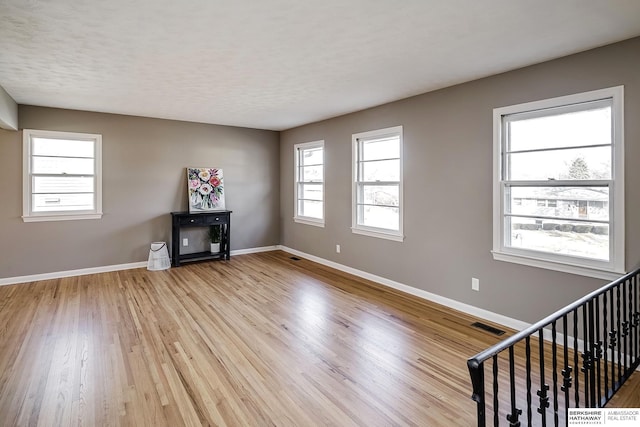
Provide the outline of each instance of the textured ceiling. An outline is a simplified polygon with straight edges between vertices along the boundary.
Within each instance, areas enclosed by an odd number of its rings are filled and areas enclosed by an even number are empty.
[[[0,84],[18,103],[279,130],[371,107],[417,94],[536,63],[640,35],[640,0],[324,0],[320,1],[280,0],[0,0]]]

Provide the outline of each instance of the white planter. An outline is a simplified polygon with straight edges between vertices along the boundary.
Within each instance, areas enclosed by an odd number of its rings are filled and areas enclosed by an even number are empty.
[[[210,252],[212,253],[216,253],[220,252],[220,243],[211,243],[210,246]]]

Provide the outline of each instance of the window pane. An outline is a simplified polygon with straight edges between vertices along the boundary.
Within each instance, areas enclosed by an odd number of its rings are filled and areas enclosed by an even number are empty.
[[[324,176],[323,153],[324,151],[323,142],[313,142],[315,143],[295,144],[296,151],[297,187],[295,204],[296,208],[295,216],[323,220],[323,203],[324,193],[323,184]]]
[[[366,226],[399,231],[399,208],[359,205],[358,209],[361,214],[358,217],[358,224]]]
[[[612,144],[611,119],[611,107],[588,110],[529,119],[509,121],[509,135],[510,143],[507,151],[514,151],[538,149],[607,144]],[[553,114],[553,110],[549,110],[549,114]]]
[[[317,148],[309,149],[304,149],[300,150],[300,165],[304,166],[307,165],[319,165],[323,164],[323,150],[322,146]]]
[[[588,148],[535,152],[511,154],[507,154],[507,175],[504,179],[511,180],[546,180],[550,179],[561,180],[609,180],[611,176],[611,147]]]
[[[361,233],[396,240],[396,236],[401,237],[399,232],[401,228],[401,199],[400,194],[402,175],[401,165],[402,147],[402,126],[397,126],[352,135],[354,160],[354,190],[353,221],[352,228],[354,233]]]
[[[298,203],[298,215],[308,217],[320,219],[324,218],[323,217],[323,205],[321,201],[299,200]]]
[[[305,166],[300,168],[300,181],[314,181],[319,182],[323,181],[323,165],[317,166]]]
[[[94,157],[94,140],[70,140],[33,137],[32,140],[32,154],[40,156],[53,156],[76,157]]]
[[[94,177],[51,177],[33,176],[33,193],[92,193],[94,190]]]
[[[90,175],[94,173],[94,159],[75,158],[55,157],[33,157],[32,172],[38,174],[88,174]]]
[[[322,201],[323,199],[323,188],[321,184],[298,184],[299,192],[298,197],[302,199],[306,199]]]
[[[505,193],[507,199],[505,204],[507,213],[519,215],[546,216],[565,218],[573,218],[609,221],[609,187],[507,187]]]
[[[566,255],[609,261],[609,226],[605,224],[588,223],[554,220],[539,220],[517,217],[506,218],[508,231],[506,246]]]
[[[383,181],[400,181],[400,159],[396,160],[374,161],[361,163],[362,171],[362,181],[368,182]]]
[[[363,185],[359,195],[359,203],[390,206],[399,206],[399,185],[387,186]]]
[[[94,194],[34,194],[32,198],[33,212],[60,211],[87,210],[92,210],[95,208],[94,203]]]
[[[400,144],[398,136],[392,136],[392,137],[370,140],[366,140],[361,143],[362,156],[361,160],[372,160],[383,159],[400,158]]]

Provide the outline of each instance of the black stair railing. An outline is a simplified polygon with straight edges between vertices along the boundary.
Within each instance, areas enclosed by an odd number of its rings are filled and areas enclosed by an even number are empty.
[[[527,328],[469,359],[467,363],[473,388],[472,399],[477,403],[477,426],[484,427],[489,417],[497,427],[503,420],[513,427],[524,425],[532,426],[567,425],[569,408],[599,408],[604,406],[640,364],[640,268],[610,283]],[[485,378],[485,365],[490,365],[490,378]]]

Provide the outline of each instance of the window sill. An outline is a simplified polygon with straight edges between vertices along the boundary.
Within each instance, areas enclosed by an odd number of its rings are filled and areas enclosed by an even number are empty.
[[[404,236],[400,234],[396,234],[388,232],[380,231],[375,231],[371,230],[352,227],[352,233],[357,234],[363,235],[371,237],[380,238],[400,242],[404,242]]]
[[[23,222],[34,222],[57,221],[75,220],[98,219],[102,219],[102,213],[98,213],[96,214],[81,214],[59,215],[46,215],[22,216]]]
[[[578,275],[600,279],[610,281],[616,280],[626,273],[618,272],[591,267],[570,264],[552,261],[538,258],[519,255],[496,251],[492,251],[493,259],[499,261],[509,262],[534,267],[563,272]]]
[[[325,225],[323,220],[319,220],[310,218],[294,217],[294,222],[303,224],[308,225],[324,228]]]

